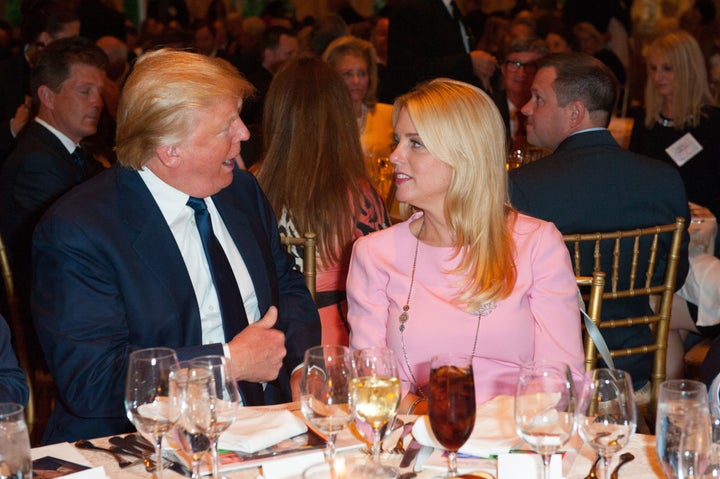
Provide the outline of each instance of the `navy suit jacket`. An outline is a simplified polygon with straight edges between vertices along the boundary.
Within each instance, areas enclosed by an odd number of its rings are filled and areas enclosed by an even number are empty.
[[[202,345],[200,314],[192,284],[175,240],[151,194],[137,172],[115,166],[65,195],[50,209],[37,226],[33,240],[34,282],[32,305],[34,319],[50,369],[57,383],[60,396],[44,437],[46,443],[117,434],[131,429],[123,404],[128,354],[135,349],[157,346],[174,347],[181,360],[204,354],[223,354],[222,344]],[[273,304],[280,310],[277,328],[285,333],[287,354],[277,380],[267,385],[264,395],[267,403],[291,401],[289,378],[293,369],[302,363],[305,349],[320,343],[320,325],[317,310],[305,286],[303,276],[293,269],[293,262],[280,244],[275,215],[253,176],[245,171],[235,171],[232,184],[213,196],[213,200],[246,264],[254,285],[261,315]]]
[[[453,19],[442,0],[404,0],[393,7],[390,18],[388,44],[388,73],[386,77],[391,98],[405,93],[420,82],[439,77],[447,77],[473,84],[479,85],[479,80],[474,74],[470,56],[466,51],[458,21]]]
[[[607,130],[596,130],[573,135],[565,139],[552,154],[509,173],[511,204],[522,212],[554,223],[563,234],[623,230],[675,222],[676,217],[684,217],[689,225],[689,211],[682,179],[674,168],[657,161],[622,149]],[[602,318],[618,318],[644,315],[650,312],[646,297],[603,301]],[[647,325],[602,332],[610,349],[639,345],[651,338]],[[630,371],[637,389],[648,381],[651,365],[650,357],[633,357],[615,359],[616,367]],[[685,230],[677,276],[677,289],[682,286],[688,271],[688,235]],[[669,251],[670,235],[661,238],[660,251]],[[664,276],[664,262],[658,261],[656,278]],[[592,270],[592,251],[588,251],[590,257],[583,260],[584,265]],[[609,263],[613,256],[605,254],[604,259]],[[607,271],[609,266],[602,264],[602,268]]]

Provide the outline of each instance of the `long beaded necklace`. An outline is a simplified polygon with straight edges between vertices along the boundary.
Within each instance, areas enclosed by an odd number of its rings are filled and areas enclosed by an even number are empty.
[[[402,308],[402,313],[398,316],[402,351],[404,360],[412,383],[416,391],[421,397],[425,398],[425,392],[419,387],[408,358],[404,333],[409,318],[410,302],[414,285],[420,239],[425,223],[425,218],[417,234],[416,242],[411,273],[411,277],[409,290],[405,305]],[[477,313],[478,318],[476,328],[472,352],[471,355],[475,357],[481,319],[489,314],[495,309],[496,305],[493,301],[481,306]]]

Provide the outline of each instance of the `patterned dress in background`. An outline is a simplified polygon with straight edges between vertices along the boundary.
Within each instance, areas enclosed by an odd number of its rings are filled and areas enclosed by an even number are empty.
[[[350,260],[349,253],[342,260],[335,263],[326,265],[317,260],[316,283],[316,302],[318,306],[322,328],[322,344],[349,344],[349,326],[347,320],[347,303],[345,297],[345,284]],[[355,225],[353,240],[390,226],[390,221],[383,202],[378,194],[368,181],[362,181],[361,188],[360,210],[355,213]],[[301,237],[302,233],[297,230],[290,217],[288,210],[284,208],[278,220],[279,234],[291,237]],[[303,263],[303,246],[291,246],[290,251],[295,260],[297,267],[302,269]],[[350,246],[345,250],[350,251]]]

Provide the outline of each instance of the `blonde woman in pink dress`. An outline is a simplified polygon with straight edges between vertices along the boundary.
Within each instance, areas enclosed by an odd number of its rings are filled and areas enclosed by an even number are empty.
[[[413,205],[417,212],[406,221],[355,241],[347,283],[351,348],[358,349],[376,345],[387,345],[397,353],[404,397],[399,411],[419,413],[424,409],[430,359],[435,353],[454,352],[474,355],[476,397],[480,403],[500,394],[514,394],[519,365],[527,361],[544,359],[564,361],[579,372],[584,366],[576,283],[568,253],[559,231],[550,223],[518,213],[508,204],[503,120],[490,98],[475,86],[448,79],[436,79],[395,100],[393,120],[397,145],[390,157],[394,165],[398,200]]]

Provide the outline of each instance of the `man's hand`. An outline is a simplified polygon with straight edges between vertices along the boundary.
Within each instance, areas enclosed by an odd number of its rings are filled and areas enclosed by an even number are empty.
[[[30,118],[32,101],[30,97],[26,97],[25,103],[24,103],[18,107],[14,116],[10,121],[10,126],[12,133],[13,137],[16,137],[17,135],[27,123]]]
[[[286,354],[284,333],[273,328],[277,320],[278,313],[276,306],[271,306],[263,318],[247,327],[233,338],[228,344],[230,350],[232,369],[236,380],[243,380],[253,382],[266,382],[276,379],[283,360]]]
[[[474,74],[482,81],[484,87],[488,89],[490,78],[493,74],[498,66],[496,58],[485,51],[479,50],[472,50],[470,53]]]

